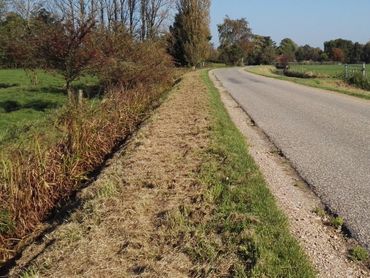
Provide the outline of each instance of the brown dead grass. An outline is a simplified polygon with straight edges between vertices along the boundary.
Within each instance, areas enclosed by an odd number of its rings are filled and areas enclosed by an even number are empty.
[[[196,176],[202,161],[202,153],[208,145],[208,130],[209,126],[208,113],[204,108],[208,106],[207,91],[198,74],[194,72],[186,75],[183,80],[170,95],[168,100],[157,110],[151,119],[128,145],[126,149],[112,160],[111,164],[94,184],[82,192],[83,207],[73,214],[71,218],[53,232],[44,237],[41,243],[30,246],[25,252],[10,276],[15,277],[25,271],[45,277],[128,277],[136,276],[145,277],[188,277],[194,267],[192,260],[175,241],[180,239],[178,234],[173,238],[174,228],[170,229],[171,215],[185,207],[194,209],[192,219],[202,219],[207,214],[200,209],[199,201],[203,199],[203,188],[197,183]]]

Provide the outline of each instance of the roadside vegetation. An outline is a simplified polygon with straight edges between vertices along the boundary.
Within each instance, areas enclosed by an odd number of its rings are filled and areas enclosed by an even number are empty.
[[[286,218],[278,208],[258,168],[249,154],[244,138],[232,122],[223,106],[219,93],[210,80],[207,71],[202,71],[202,77],[208,88],[210,101],[210,107],[212,127],[210,132],[211,144],[200,173],[200,180],[208,189],[207,197],[215,208],[207,222],[198,229],[207,235],[202,238],[202,244],[198,243],[198,248],[203,246],[204,250],[197,252],[197,259],[210,260],[212,264],[219,265],[221,258],[226,257],[234,263],[231,275],[235,277],[314,277],[315,273],[308,259],[295,240],[290,235]],[[219,237],[223,244],[218,247],[216,237]]]
[[[0,19],[0,127],[0,263],[14,256],[28,238],[61,202],[66,201],[72,193],[79,189],[104,162],[109,155],[132,133],[165,91],[169,89],[180,76],[182,71],[174,69],[174,60],[181,66],[197,67],[203,64],[209,52],[209,1],[179,1],[175,6],[173,1],[94,1],[0,1],[1,10]],[[177,13],[175,23],[169,32],[164,28],[171,23],[167,21],[169,13]],[[195,20],[199,25],[189,24]]]
[[[286,76],[277,70],[275,66],[255,66],[246,68],[246,71],[264,76],[282,80],[287,80],[299,84],[322,89],[334,91],[341,93],[358,97],[366,99],[370,99],[370,91],[365,90],[351,86],[340,77],[336,76],[336,69],[339,67],[327,66],[317,66],[310,68],[313,73],[317,72],[317,76],[309,78],[302,78],[292,77]]]

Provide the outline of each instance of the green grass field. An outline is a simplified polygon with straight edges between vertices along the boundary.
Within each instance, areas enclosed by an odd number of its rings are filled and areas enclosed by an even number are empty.
[[[370,99],[370,92],[350,85],[343,81],[339,76],[335,76],[335,73],[342,67],[344,73],[344,66],[338,65],[298,65],[296,66],[291,66],[291,70],[302,70],[306,69],[309,71],[318,71],[320,77],[312,78],[298,78],[285,76],[281,74],[277,73],[275,66],[259,66],[247,67],[246,71],[267,77],[283,80],[290,81],[299,84],[316,88],[333,91],[366,99]],[[370,64],[368,68],[370,71]]]
[[[327,77],[337,77],[343,75],[345,70],[345,65],[341,65],[337,64],[339,65],[294,65],[290,66],[291,71],[308,72],[312,72],[319,75]],[[362,67],[362,65],[349,65],[349,70],[355,69],[359,71]],[[370,70],[370,64],[365,67],[369,70]]]
[[[61,107],[66,102],[67,97],[63,90],[64,82],[62,77],[58,75],[54,75],[40,70],[36,71],[37,80],[37,84],[32,84],[31,75],[23,69],[0,69],[0,146],[5,143],[10,142],[14,143],[22,134],[26,133],[30,130],[35,129],[47,128],[46,126],[51,124],[53,120],[53,111]],[[85,77],[75,83],[75,86],[81,86],[87,84],[92,84],[96,83],[96,79],[89,77]]]

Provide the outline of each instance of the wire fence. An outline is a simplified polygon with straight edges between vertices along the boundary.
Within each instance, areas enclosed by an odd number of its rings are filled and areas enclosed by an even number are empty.
[[[344,67],[344,75],[345,79],[348,79],[353,77],[356,75],[360,75],[365,79],[369,78],[368,77],[368,75],[366,65],[364,62],[362,65],[351,65],[345,64]]]

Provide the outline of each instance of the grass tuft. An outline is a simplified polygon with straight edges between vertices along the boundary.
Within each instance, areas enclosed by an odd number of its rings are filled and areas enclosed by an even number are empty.
[[[349,255],[350,259],[354,261],[358,261],[362,262],[368,260],[369,258],[369,254],[367,250],[361,246],[357,246],[350,250]]]
[[[344,219],[342,217],[338,216],[334,217],[331,217],[330,222],[331,225],[337,229],[340,229],[344,224]]]

